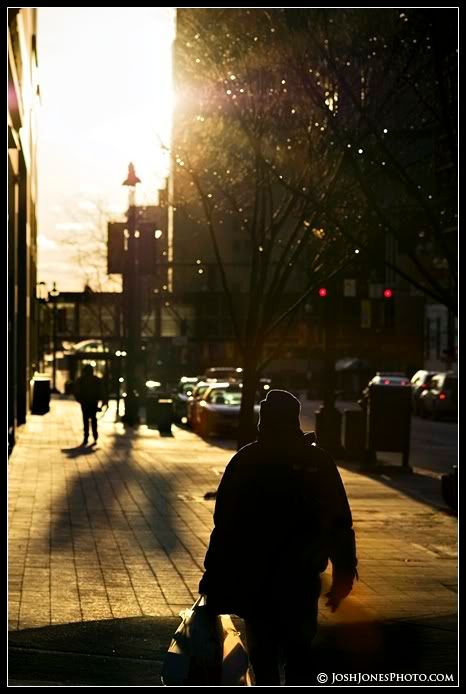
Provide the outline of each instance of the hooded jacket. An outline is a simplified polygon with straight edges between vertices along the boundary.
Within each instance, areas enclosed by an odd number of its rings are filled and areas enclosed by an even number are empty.
[[[84,407],[97,410],[99,401],[106,401],[106,395],[104,385],[101,378],[93,374],[92,367],[87,368],[87,364],[83,370],[83,375],[78,378],[75,384],[74,394],[77,401]]]
[[[282,396],[282,402],[275,408],[278,398],[271,399],[269,405],[262,403],[258,440],[244,447],[234,455],[226,469],[217,492],[213,529],[205,559],[205,571],[198,590],[208,596],[208,603],[215,612],[236,614],[241,617],[261,615],[279,602],[299,604],[309,599],[318,582],[318,577],[332,559],[334,584],[345,585],[346,593],[350,592],[357,564],[352,518],[344,487],[336,466],[330,456],[312,443],[313,439],[301,431],[299,425],[299,402],[293,417],[283,405],[286,399]]]

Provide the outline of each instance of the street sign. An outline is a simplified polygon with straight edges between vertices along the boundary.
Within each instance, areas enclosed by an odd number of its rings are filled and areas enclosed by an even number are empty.
[[[356,295],[356,280],[354,279],[344,279],[343,282],[343,293],[345,297],[355,297]]]
[[[380,298],[382,297],[383,289],[383,285],[378,283],[370,283],[369,286],[369,298]]]
[[[366,328],[366,329],[371,327],[371,301],[366,299],[361,300],[361,328]]]

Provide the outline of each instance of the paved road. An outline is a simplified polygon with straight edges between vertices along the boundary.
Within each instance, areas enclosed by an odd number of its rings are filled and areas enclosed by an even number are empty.
[[[458,464],[458,423],[451,421],[438,421],[424,420],[414,415],[411,421],[411,440],[410,465],[421,473],[430,474],[437,476],[445,472],[449,472],[452,466]],[[313,430],[315,426],[314,412],[319,409],[321,402],[317,401],[302,400],[302,425],[307,430]],[[378,455],[378,459],[393,465],[401,464],[401,454],[381,452]],[[337,407],[343,413],[345,409],[359,409],[355,402],[340,401],[336,403]]]
[[[416,468],[434,472],[441,473],[449,471],[452,465],[458,464],[458,422],[424,420],[417,416],[412,418],[411,447],[411,464]]]

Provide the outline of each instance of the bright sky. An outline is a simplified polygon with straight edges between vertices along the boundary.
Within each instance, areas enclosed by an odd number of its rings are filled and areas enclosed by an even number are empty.
[[[168,155],[160,144],[169,145],[172,110],[173,106],[171,53],[175,27],[175,10],[171,8],[38,8],[38,55],[41,97],[39,120],[38,210],[39,279],[50,286],[55,280],[60,291],[82,290],[87,277],[95,282],[98,274],[103,281],[106,262],[104,243],[107,213],[115,219],[124,217],[128,202],[128,188],[123,186],[129,162],[133,162],[141,182],[137,187],[137,204],[157,204],[157,189],[164,187],[168,168]],[[95,259],[101,268],[97,274]]]

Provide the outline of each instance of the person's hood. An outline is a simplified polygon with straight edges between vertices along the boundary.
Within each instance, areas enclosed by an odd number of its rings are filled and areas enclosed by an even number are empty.
[[[293,395],[287,391],[283,390],[273,389],[268,392],[266,398],[260,404],[260,413],[258,425],[259,440],[264,440],[270,438],[276,439],[277,438],[302,436],[299,417],[301,406],[299,400]]]

